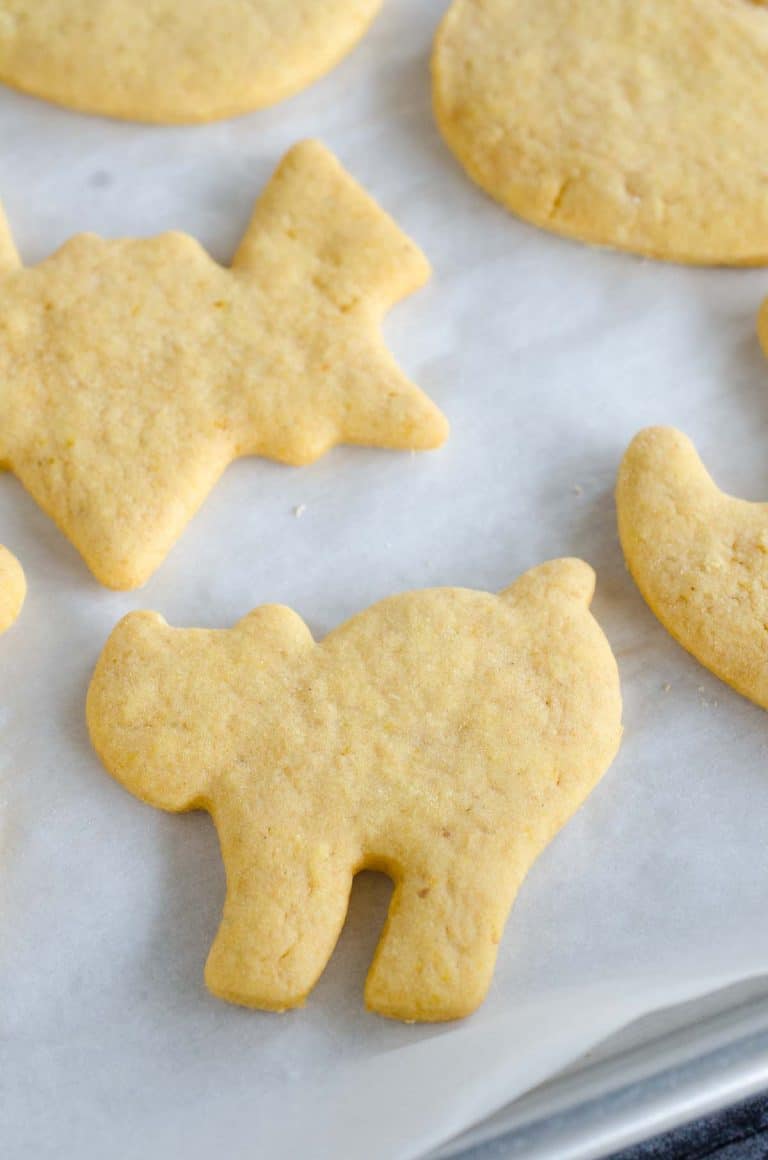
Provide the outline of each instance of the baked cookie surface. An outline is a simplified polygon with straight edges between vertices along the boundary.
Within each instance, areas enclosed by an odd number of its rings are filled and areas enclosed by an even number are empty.
[[[217,0],[1,0],[0,5],[0,79],[24,91],[78,110],[149,122],[188,123],[227,117],[275,103],[297,92],[330,70],[362,37],[381,5],[379,0]]]
[[[764,352],[768,358],[768,298],[763,303],[758,318],[758,335]]]
[[[290,151],[262,195],[230,270],[219,265],[189,236],[171,233],[145,240],[106,241],[92,235],[77,236],[36,267],[22,268],[0,221],[0,466],[11,469],[79,550],[96,577],[107,586],[131,589],[149,578],[227,465],[239,455],[263,455],[294,465],[311,463],[340,441],[404,449],[432,448],[443,442],[448,429],[442,414],[400,371],[384,345],[379,327],[387,308],[426,282],[430,269],[422,254],[319,144],[307,141]]]
[[[486,191],[519,216],[539,226],[585,241],[677,261],[710,264],[762,264],[768,261],[768,111],[768,7],[751,0],[455,0],[437,35],[433,59],[434,107],[443,136],[471,177]]]
[[[385,871],[396,882],[389,917],[366,984],[366,1003],[376,1013],[408,1020],[446,1020],[466,1015],[483,1002],[509,909],[531,863],[587,796],[613,759],[621,737],[621,700],[617,668],[608,643],[588,609],[596,577],[580,560],[558,560],[529,571],[500,596],[462,589],[436,589],[396,596],[371,607],[316,643],[301,618],[285,606],[260,606],[230,631],[175,630],[154,613],[132,613],[115,628],[99,660],[88,694],[87,715],[92,741],[108,770],[132,793],[158,808],[209,810],[217,828],[227,875],[227,896],[222,922],[205,970],[209,989],[225,1000],[277,1011],[301,1004],[323,971],[344,923],[354,873],[366,867]]]
[[[5,548],[0,545],[0,633],[4,632],[13,625],[20,613],[26,594],[26,583],[24,573],[17,559]]]
[[[768,504],[748,502],[723,494],[709,476],[688,437],[673,428],[649,428],[636,436],[625,455],[618,476],[617,501],[619,532],[628,567],[648,605],[673,637],[710,671],[757,704],[768,709]]]

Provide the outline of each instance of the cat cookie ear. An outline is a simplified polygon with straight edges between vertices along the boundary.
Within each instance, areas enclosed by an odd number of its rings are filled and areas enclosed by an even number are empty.
[[[502,598],[507,602],[515,604],[537,602],[543,599],[573,601],[589,608],[595,589],[596,577],[592,568],[582,560],[574,558],[563,558],[547,562],[528,571],[511,586],[501,593]]]
[[[310,630],[301,617],[287,606],[273,604],[260,606],[250,612],[238,622],[235,631],[253,637],[264,651],[271,653],[271,658],[284,658],[286,653],[301,652],[315,647],[315,642]]]
[[[21,266],[21,262],[13,240],[9,225],[1,205],[0,206],[0,271],[15,269]]]

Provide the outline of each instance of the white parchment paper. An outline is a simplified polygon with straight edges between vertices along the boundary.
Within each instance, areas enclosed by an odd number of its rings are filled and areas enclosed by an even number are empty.
[[[468,182],[439,139],[430,113],[428,53],[443,3],[389,0],[362,46],[329,79],[277,109],[209,127],[157,129],[77,116],[7,92],[0,93],[0,192],[25,262],[34,263],[81,229],[118,237],[185,228],[225,262],[233,251],[255,198],[285,149],[302,136],[319,135],[424,249],[434,264],[433,284],[392,313],[385,335],[405,368],[447,412],[454,432],[445,450],[424,456],[341,448],[311,468],[294,470],[254,459],[233,466],[144,591],[119,595],[99,588],[73,550],[11,476],[0,476],[0,537],[24,562],[31,590],[20,624],[0,642],[0,1150],[4,1157],[243,1157],[414,1158],[528,1088],[633,1017],[768,968],[768,718],[711,677],[675,645],[647,610],[624,569],[616,537],[612,490],[620,455],[636,430],[650,423],[674,423],[691,435],[722,486],[751,499],[768,496],[768,369],[753,326],[768,273],[685,270],[586,249],[535,231],[506,215]],[[153,607],[177,625],[228,626],[262,601],[288,602],[319,636],[384,595],[416,587],[459,584],[497,591],[537,561],[564,554],[580,554],[599,571],[595,611],[620,660],[627,732],[620,757],[586,806],[534,867],[510,919],[489,1001],[474,1018],[455,1026],[410,1028],[370,1016],[362,1007],[362,985],[390,895],[383,878],[358,879],[340,947],[305,1010],[278,1018],[228,1007],[206,993],[201,973],[222,905],[224,883],[213,826],[204,816],[169,817],[139,804],[108,778],[90,749],[84,722],[84,693],[99,650],[119,616],[134,608]]]

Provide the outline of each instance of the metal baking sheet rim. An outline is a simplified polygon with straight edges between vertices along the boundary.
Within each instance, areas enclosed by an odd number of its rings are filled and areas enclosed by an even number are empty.
[[[658,1035],[644,1043],[567,1072],[520,1098],[497,1114],[430,1153],[429,1160],[468,1159],[485,1145],[494,1144],[494,1158],[523,1157],[527,1160],[594,1160],[740,1101],[768,1087],[768,981],[762,981],[762,993],[746,1001],[724,1001],[722,1007],[706,1017]]]

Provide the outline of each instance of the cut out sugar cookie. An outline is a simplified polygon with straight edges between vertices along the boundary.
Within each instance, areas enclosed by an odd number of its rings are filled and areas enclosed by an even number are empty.
[[[758,319],[758,335],[764,352],[768,358],[768,298],[763,302]]]
[[[437,36],[433,61],[435,115],[446,141],[470,176],[488,193],[525,220],[564,235],[664,259],[705,264],[762,264],[768,262],[768,84],[768,7],[751,0],[454,0]]]
[[[17,559],[5,548],[0,545],[0,635],[14,624],[20,613],[26,594],[26,583],[24,573]]]
[[[764,708],[768,708],[768,504],[743,501],[721,493],[707,472],[688,437],[671,428],[650,428],[636,436],[625,455],[618,477],[617,504],[620,537],[628,567],[650,608],[675,639],[715,675]]]
[[[383,343],[378,326],[388,307],[423,284],[430,272],[425,258],[319,143],[301,143],[287,155],[259,202],[230,270],[221,267],[189,236],[172,233],[146,240],[106,241],[91,235],[79,235],[35,268],[20,267],[8,233],[0,233],[0,465],[10,468],[77,547],[100,582],[115,588],[134,588],[149,577],[228,464],[239,455],[264,455],[294,465],[311,463],[340,441],[411,450],[436,447],[446,438],[447,424],[437,408],[401,373]]]
[[[344,923],[353,875],[365,867],[382,870],[396,881],[388,920],[367,981],[366,1005],[384,1015],[413,1021],[459,1018],[475,1009],[487,994],[507,914],[529,866],[590,792],[617,753],[621,733],[621,700],[617,668],[607,641],[589,611],[595,573],[580,560],[558,560],[531,570],[500,596],[462,589],[423,590],[387,599],[363,612],[316,644],[301,618],[284,606],[260,606],[230,631],[174,630],[154,613],[132,613],[117,626],[102,653],[89,690],[87,712],[92,741],[108,770],[137,797],[166,810],[206,809],[215,820],[228,876],[224,916],[205,971],[210,990],[223,999],[262,1009],[281,1010],[300,1005],[323,971]]]
[[[365,34],[383,0],[217,0],[2,0],[0,7],[0,78],[18,89],[78,110],[149,122],[188,123],[224,118],[272,104],[301,90],[333,68]]]

